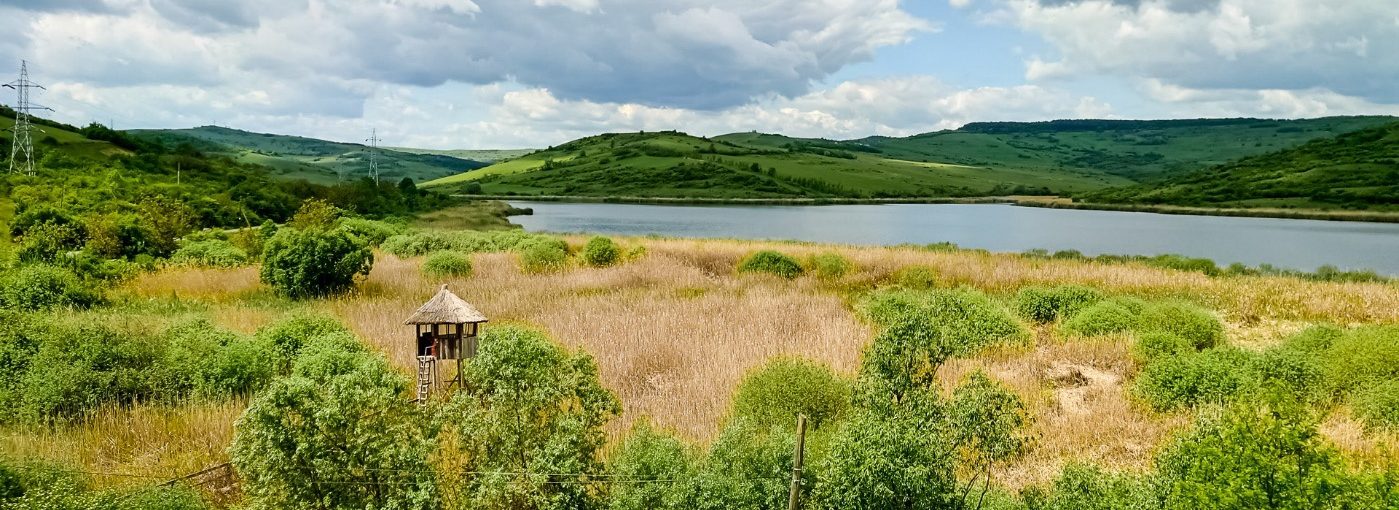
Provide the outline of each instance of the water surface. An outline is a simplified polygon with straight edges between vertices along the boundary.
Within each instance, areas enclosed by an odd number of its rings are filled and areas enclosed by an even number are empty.
[[[1238,262],[1250,265],[1266,263],[1285,268],[1311,270],[1327,264],[1346,269],[1372,269],[1388,275],[1399,275],[1399,224],[1288,219],[1174,215],[1128,212],[1038,208],[991,204],[927,204],[791,206],[689,206],[537,202],[511,202],[518,207],[533,207],[535,215],[510,218],[530,231],[581,232],[627,235],[661,234],[666,236],[796,240],[867,245],[920,244],[948,241],[962,246],[1005,252],[1021,252],[1032,249],[1075,250],[1088,254],[1156,255],[1170,253],[1213,259],[1222,265]]]

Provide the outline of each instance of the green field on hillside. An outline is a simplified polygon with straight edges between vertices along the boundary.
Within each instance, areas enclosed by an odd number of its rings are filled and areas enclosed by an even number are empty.
[[[974,123],[954,131],[943,131],[902,138],[878,137],[844,141],[803,138],[752,132],[701,138],[677,132],[615,133],[584,138],[477,170],[425,183],[451,191],[493,194],[723,198],[832,197],[856,198],[977,196],[1019,194],[1076,194],[1158,181],[1208,167],[1293,147],[1313,140],[1394,122],[1393,117],[1333,117],[1301,120],[1221,119],[1154,121],[1061,121],[1030,123]]]
[[[318,183],[333,183],[369,175],[371,149],[363,144],[335,142],[303,137],[256,133],[213,126],[205,126],[196,128],[172,130],[131,130],[135,136],[168,144],[189,143],[202,151],[226,155],[237,161],[262,165],[274,169],[279,177],[287,179],[303,179]],[[374,151],[382,179],[396,181],[408,177],[421,182],[483,167],[488,163],[441,154],[407,152],[383,148]]]
[[[486,163],[496,163],[524,156],[536,151],[536,149],[425,149],[405,147],[387,147],[387,149],[400,152],[415,154],[447,156]]]
[[[1318,140],[1292,148],[1249,158],[1176,177],[1157,183],[1089,193],[1076,197],[1088,202],[1223,206],[1228,207],[1285,207],[1289,208],[1399,210],[1399,122]]]

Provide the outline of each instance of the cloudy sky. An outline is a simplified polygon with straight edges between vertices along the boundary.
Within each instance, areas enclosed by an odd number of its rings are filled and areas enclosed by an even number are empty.
[[[31,78],[49,87],[37,100],[56,109],[56,118],[73,123],[110,122],[120,128],[218,126],[359,142],[375,127],[387,144],[441,148],[537,148],[600,132],[675,129],[705,136],[751,130],[836,138],[914,134],[978,121],[1068,118],[1301,117],[1354,114],[1399,114],[1399,0],[432,0],[0,0],[0,76],[16,73],[20,59],[31,60]]]

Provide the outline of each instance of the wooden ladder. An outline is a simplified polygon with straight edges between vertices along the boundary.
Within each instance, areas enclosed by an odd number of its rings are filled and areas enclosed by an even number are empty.
[[[417,376],[418,381],[417,392],[417,401],[422,404],[426,404],[427,399],[431,394],[436,384],[437,374],[437,360],[435,356],[417,356],[418,366]]]

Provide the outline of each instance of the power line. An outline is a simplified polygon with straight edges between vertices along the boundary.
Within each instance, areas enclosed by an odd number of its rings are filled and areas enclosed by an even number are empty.
[[[34,175],[32,131],[34,129],[30,120],[30,111],[53,111],[53,109],[30,102],[30,89],[47,90],[42,86],[29,80],[27,66],[27,61],[22,60],[19,79],[2,86],[17,90],[18,100],[14,108],[16,116],[13,128],[14,135],[9,163],[9,172],[20,171],[27,175]],[[19,168],[16,167],[17,157],[23,152],[24,161]]]

